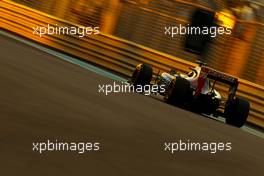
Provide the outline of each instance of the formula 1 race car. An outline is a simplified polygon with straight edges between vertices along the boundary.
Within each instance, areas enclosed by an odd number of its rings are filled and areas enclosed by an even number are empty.
[[[162,95],[165,102],[188,109],[195,112],[202,114],[212,115],[216,117],[221,116],[226,119],[226,123],[238,127],[242,127],[246,123],[250,107],[250,103],[242,98],[236,97],[236,92],[239,84],[238,79],[221,72],[215,70],[209,67],[207,67],[205,63],[198,61],[198,65],[194,68],[187,74],[182,74],[177,72],[173,69],[169,72],[158,73],[154,82],[152,81],[153,75],[152,67],[146,64],[141,64],[137,65],[129,83],[134,86],[156,85],[163,86],[165,91],[158,91],[158,94]],[[221,94],[220,87],[223,92]],[[217,91],[215,87],[219,88]]]

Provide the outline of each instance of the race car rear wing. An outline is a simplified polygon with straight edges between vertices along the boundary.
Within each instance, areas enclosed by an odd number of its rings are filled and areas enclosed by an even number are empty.
[[[206,79],[209,79],[207,78],[217,81],[215,82],[220,82],[229,85],[228,97],[228,101],[230,101],[234,99],[238,86],[239,83],[237,78],[230,76],[224,73],[220,72],[208,67],[202,65],[198,80],[198,85],[195,91],[194,97],[195,96],[199,96],[205,83]]]
[[[204,66],[203,67],[202,65],[201,70],[200,76],[204,76],[202,77],[207,78],[226,84],[231,86],[232,87],[238,88],[236,87],[238,87],[238,83],[239,83],[237,78],[234,77],[218,71],[208,67]]]

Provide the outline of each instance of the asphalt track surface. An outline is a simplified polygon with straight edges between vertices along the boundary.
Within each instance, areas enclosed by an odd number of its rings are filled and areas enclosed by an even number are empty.
[[[179,175],[207,176],[224,175],[248,175],[253,176],[264,175],[264,140],[242,130],[166,104],[153,98],[137,94],[113,94],[106,96],[98,92],[98,84],[112,84],[113,80],[104,77],[72,64],[68,63],[48,54],[4,36],[0,36],[0,93],[0,171],[1,175],[29,176],[34,175],[62,175],[129,176],[140,175],[144,176]],[[81,154],[74,152],[46,152],[42,154],[32,150],[32,142],[38,142],[47,141],[48,139],[66,142],[100,142],[100,151]],[[164,143],[188,140],[195,142],[232,142],[232,150],[228,152],[219,151],[215,154],[197,151],[187,152],[176,152],[172,154],[164,150]]]

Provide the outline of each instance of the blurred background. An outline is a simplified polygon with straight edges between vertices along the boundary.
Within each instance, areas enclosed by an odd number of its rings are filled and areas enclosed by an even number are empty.
[[[100,26],[101,32],[112,35],[174,56],[192,62],[201,57],[198,55],[185,51],[183,45],[185,38],[182,34],[172,38],[164,34],[164,26],[176,26],[189,24],[194,10],[200,8],[217,12],[218,18],[220,18],[233,28],[232,35],[219,35],[213,40],[207,53],[203,58],[211,67],[249,81],[262,85],[264,85],[264,5],[264,0],[247,1],[241,0],[144,0],[98,0],[94,1],[90,0],[40,0],[36,1],[32,0],[13,0],[13,1],[30,7],[71,22],[86,26]]]

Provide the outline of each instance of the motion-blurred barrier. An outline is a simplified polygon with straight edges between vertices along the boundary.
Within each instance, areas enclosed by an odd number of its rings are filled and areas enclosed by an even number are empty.
[[[264,5],[258,5],[258,10],[254,10],[251,18],[245,18],[248,20],[255,20],[259,22],[240,21],[236,19],[229,8],[226,0],[132,0],[66,0],[62,1],[52,0],[41,0],[37,1],[21,0],[11,0],[16,2],[57,17],[81,25],[100,25],[102,32],[113,35],[174,56],[189,61],[193,61],[197,59],[203,59],[210,67],[258,84],[264,85],[264,73],[263,69],[264,63],[264,31]],[[175,35],[172,37],[168,35],[164,35],[164,28],[169,26],[178,27],[179,25],[186,26],[192,21],[192,14],[198,8],[213,12],[216,10],[222,13],[215,13],[219,17],[217,24],[227,26],[233,28],[232,35],[226,34],[216,36],[208,47],[206,54],[201,57],[184,50],[184,45],[185,35]],[[230,4],[237,4],[238,1],[229,1]],[[237,8],[238,12],[242,9]]]
[[[214,11],[209,7],[200,6],[199,1],[191,1],[173,0],[169,1],[157,0],[149,0],[147,4],[145,4],[138,0],[126,0],[122,5],[121,11],[119,17],[118,24],[113,35],[120,37],[151,48],[156,49],[162,52],[167,53],[185,60],[192,61],[200,57],[184,50],[183,45],[185,39],[184,35],[175,35],[174,37],[170,37],[161,32],[165,26],[173,26],[186,25],[190,24],[192,13],[198,8]],[[264,43],[264,23],[248,22],[237,20],[225,6],[221,11],[221,14],[225,13],[227,17],[225,19],[232,19],[237,22],[231,35],[217,35],[212,41],[209,47],[208,52],[203,58],[208,64],[210,66],[221,71],[231,74],[258,84],[264,85],[264,76],[263,67],[264,63],[263,59],[264,55],[263,51]],[[261,17],[259,16],[257,20],[260,21]]]
[[[0,19],[1,25],[4,29],[15,33],[39,43],[43,44],[92,63],[96,64],[120,74],[129,77],[137,64],[142,62],[150,64],[154,67],[154,72],[156,73],[160,70],[165,71],[169,71],[170,68],[174,68],[185,73],[189,67],[194,66],[193,63],[168,55],[162,53],[152,49],[144,47],[140,45],[108,35],[101,33],[97,35],[86,36],[82,38],[71,35],[45,35],[40,38],[39,36],[33,34],[33,27],[40,26],[46,27],[47,24],[68,27],[72,26],[79,27],[80,26],[61,19],[59,19],[49,15],[9,1],[0,1]],[[240,84],[238,94],[251,102],[251,108],[249,122],[258,126],[264,127],[264,87],[254,84],[244,80],[240,80]]]

